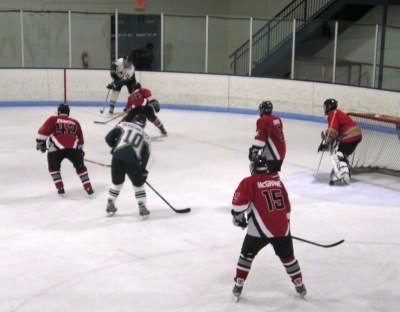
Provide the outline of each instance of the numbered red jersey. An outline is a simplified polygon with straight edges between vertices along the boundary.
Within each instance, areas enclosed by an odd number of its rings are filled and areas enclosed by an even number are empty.
[[[288,235],[289,231],[289,223],[291,207],[286,189],[284,185],[277,175],[261,173],[257,173],[242,180],[235,192],[232,202],[235,212],[241,212],[250,209],[249,216],[249,222],[248,233],[253,236],[257,236],[261,237],[265,236],[270,237],[283,237]]]
[[[78,121],[65,115],[50,116],[41,127],[38,132],[38,138],[45,140],[49,137],[49,152],[61,149],[75,148],[79,148],[83,146],[84,142],[82,130],[80,125]]]
[[[282,122],[280,118],[273,115],[263,115],[257,120],[256,127],[257,127],[256,132],[254,145],[257,146],[264,147],[264,153],[268,160],[284,160],[286,153],[286,144],[284,135],[283,130],[283,126]]]
[[[134,107],[140,107],[146,105],[147,101],[148,98],[152,96],[152,94],[150,90],[145,88],[139,88],[132,92],[129,96],[127,101],[126,108],[127,111]]]

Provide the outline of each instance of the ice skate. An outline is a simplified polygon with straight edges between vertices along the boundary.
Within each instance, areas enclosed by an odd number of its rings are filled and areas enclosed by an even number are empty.
[[[161,128],[160,131],[161,131],[161,135],[163,136],[167,136],[167,131],[163,128]]]
[[[57,192],[60,197],[65,197],[65,191],[63,187],[62,187],[58,189]]]
[[[140,203],[139,206],[139,214],[142,220],[146,220],[149,216],[150,212],[149,211],[144,204]]]
[[[332,179],[329,183],[330,186],[346,186],[350,184],[348,183],[350,182],[346,182],[345,178],[341,178],[343,179],[333,180]],[[347,180],[349,181],[349,179]]]
[[[92,199],[94,196],[93,197],[94,192],[92,188],[91,187],[84,190],[87,192],[88,196],[88,197]]]
[[[240,278],[235,278],[235,283],[234,287],[232,291],[233,296],[233,300],[237,302],[238,301],[239,301],[243,287],[244,281],[244,279]]]
[[[117,209],[115,206],[114,201],[112,199],[108,199],[106,211],[108,214],[112,216],[113,215],[116,213]]]
[[[113,114],[114,112],[114,107],[115,105],[114,104],[110,104],[109,110],[109,114]]]
[[[302,296],[305,296],[307,293],[307,291],[304,284],[301,279],[298,279],[294,281],[296,292]]]

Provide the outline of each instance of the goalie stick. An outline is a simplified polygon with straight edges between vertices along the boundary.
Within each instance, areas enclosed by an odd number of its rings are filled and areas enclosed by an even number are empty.
[[[345,240],[343,239],[337,242],[330,244],[321,244],[311,241],[301,238],[294,236],[292,236],[292,239],[298,240],[309,244],[324,248],[329,248],[334,247],[343,243]]]
[[[190,207],[182,209],[177,209],[172,206],[162,195],[155,190],[153,186],[151,186],[146,180],[145,184],[146,184],[162,199],[174,212],[179,213],[187,213],[191,211],[191,209]],[[107,167],[111,167],[111,165],[101,163],[87,159],[84,160],[87,162],[92,163],[100,166]]]
[[[322,152],[318,166],[315,173],[313,175],[314,179],[316,179],[320,168],[323,156],[325,151],[322,151]],[[325,135],[323,131],[321,133],[322,140],[321,144],[323,143],[325,139]]]
[[[119,114],[116,116],[106,121],[99,121],[95,120],[94,123],[99,124],[106,124],[113,120],[114,120],[124,115],[126,113],[124,112],[120,114]]]

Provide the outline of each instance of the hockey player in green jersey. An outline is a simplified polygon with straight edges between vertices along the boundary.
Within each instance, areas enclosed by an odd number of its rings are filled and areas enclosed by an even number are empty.
[[[107,143],[111,148],[112,158],[111,168],[112,184],[109,189],[109,196],[107,204],[106,212],[113,215],[117,210],[115,203],[125,180],[126,174],[131,181],[134,187],[135,193],[139,208],[139,213],[142,219],[146,219],[150,213],[146,207],[146,194],[144,186],[148,172],[146,168],[150,154],[150,136],[144,130],[146,122],[146,116],[142,114],[135,115],[133,114],[128,114],[127,119],[119,123],[106,135],[105,139]]]

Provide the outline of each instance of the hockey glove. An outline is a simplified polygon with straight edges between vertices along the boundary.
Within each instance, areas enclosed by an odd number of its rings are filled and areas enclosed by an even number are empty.
[[[261,148],[257,146],[254,146],[254,145],[249,148],[249,153],[248,157],[250,161],[254,161],[253,160]]]
[[[243,229],[244,229],[248,226],[244,211],[240,213],[235,212],[232,208],[231,213],[233,218],[232,221],[234,225],[235,226],[240,227]]]
[[[156,113],[158,113],[160,110],[160,106],[159,102],[155,99],[153,99],[149,101],[149,104],[152,106]]]
[[[114,90],[117,86],[116,87],[115,83],[111,83],[107,85],[107,89]]]
[[[36,139],[36,149],[42,151],[40,152],[45,153],[47,148],[46,147],[46,142],[45,140],[37,139]]]
[[[318,152],[324,152],[328,150],[329,148],[329,144],[324,141],[323,140],[318,148]]]

